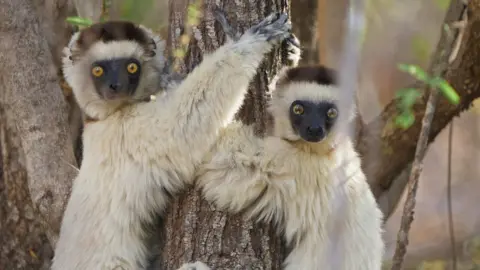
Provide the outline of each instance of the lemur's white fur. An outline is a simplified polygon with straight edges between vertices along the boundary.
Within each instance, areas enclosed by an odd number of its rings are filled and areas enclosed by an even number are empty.
[[[138,92],[151,91],[152,84],[158,81],[158,72],[163,64],[163,53],[164,43],[157,38],[157,53],[153,59],[143,55],[143,49],[134,42],[126,41],[104,43],[99,41],[72,63],[69,52],[76,53],[75,45],[78,34],[73,36],[63,60],[65,78],[72,88],[79,104],[86,114],[98,120],[85,125],[83,136],[84,147],[82,164],[65,211],[59,240],[56,246],[52,269],[56,270],[113,269],[119,265],[129,270],[145,268],[147,251],[144,240],[147,235],[143,224],[153,223],[153,218],[165,208],[168,196],[163,191],[173,194],[192,181],[195,170],[217,139],[218,130],[231,121],[242,102],[248,86],[265,54],[277,43],[288,36],[291,27],[289,22],[280,22],[273,16],[269,16],[270,23],[264,24],[261,32],[247,32],[238,41],[226,43],[205,58],[180,84],[165,95],[152,101],[124,104],[107,104],[96,92],[89,74],[91,61],[115,57],[134,56],[139,58],[142,64],[142,76]]]
[[[259,221],[273,222],[280,230],[293,249],[284,262],[284,268],[288,270],[312,270],[317,269],[330,270],[380,270],[384,250],[384,244],[382,238],[382,215],[370,190],[360,166],[360,160],[351,141],[345,136],[340,139],[332,133],[321,143],[309,143],[301,140],[293,132],[289,117],[290,104],[297,99],[316,101],[337,101],[339,89],[329,86],[323,86],[309,82],[290,82],[275,90],[268,110],[274,120],[274,130],[264,138],[256,136],[252,126],[247,126],[237,122],[233,123],[223,130],[212,152],[198,171],[197,183],[202,189],[206,199],[214,202],[219,208],[235,213],[245,211],[248,217],[255,218]],[[332,174],[335,169],[341,169],[349,177],[342,184],[334,180]],[[345,213],[336,213],[335,206],[337,200],[345,200]],[[345,194],[346,198],[339,198],[337,194]]]
[[[70,58],[75,52],[75,43],[79,36],[78,32],[72,36],[69,46],[64,49],[63,65],[64,77],[68,84],[72,87],[76,100],[84,112],[90,117],[102,120],[114,112],[125,101],[119,101],[116,105],[109,101],[109,104],[99,96],[96,91],[92,91],[94,87],[93,83],[89,76],[92,62],[99,59],[110,59],[122,57],[135,57],[143,62],[140,84],[134,98],[139,99],[154,93],[158,87],[158,70],[164,66],[165,60],[163,53],[165,46],[165,41],[155,38],[157,48],[156,56],[152,58],[145,55],[144,49],[137,43],[133,41],[113,41],[106,43],[102,41],[95,43],[83,57],[77,61],[73,62]]]

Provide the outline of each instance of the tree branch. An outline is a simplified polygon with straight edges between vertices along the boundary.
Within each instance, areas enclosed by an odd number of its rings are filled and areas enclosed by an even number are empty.
[[[407,199],[405,204],[401,221],[401,226],[397,238],[397,245],[393,259],[393,263],[392,270],[399,270],[401,268],[408,243],[408,234],[413,220],[413,216],[416,200],[415,198],[418,187],[418,179],[423,169],[423,160],[427,149],[428,139],[437,101],[440,93],[435,89],[431,89],[429,99],[427,103],[426,110],[422,123],[422,127],[420,133],[415,154],[415,158],[413,163],[408,185],[408,192]]]
[[[394,197],[399,199],[405,187],[395,180],[413,160],[417,141],[421,127],[421,120],[425,113],[426,101],[430,91],[425,91],[420,101],[414,106],[415,124],[407,130],[403,130],[395,126],[394,119],[398,113],[395,100],[388,104],[380,116],[362,128],[358,141],[358,150],[364,158],[363,166],[375,195],[377,199],[382,198],[379,202],[384,213],[387,217],[392,213],[398,200],[389,201],[384,199]],[[427,143],[432,143],[434,139],[453,118],[463,111],[469,108],[474,99],[480,97],[480,70],[477,65],[480,60],[480,0],[474,0],[469,2],[469,11],[475,15],[469,17],[469,22],[466,27],[461,46],[456,61],[446,69],[445,78],[454,87],[461,98],[459,106],[454,106],[444,99],[440,99],[434,116],[429,137]],[[447,42],[444,35],[438,43],[437,50],[432,59],[431,73],[441,74],[434,70],[444,68],[446,61],[440,60],[449,55],[452,50],[453,42]],[[460,19],[464,6],[461,0],[453,1],[446,15],[445,23],[449,25]],[[379,145],[380,152],[370,151]],[[398,196],[392,196],[388,193],[394,193]],[[382,205],[386,201],[390,203]],[[402,183],[408,182],[403,179]]]
[[[18,132],[25,157],[30,195],[34,204],[48,225],[49,240],[54,244],[59,230],[64,208],[70,192],[71,183],[77,172],[70,166],[76,164],[68,128],[66,103],[59,85],[51,55],[32,2],[25,0],[0,0],[0,35],[3,39],[0,43],[0,89],[5,91],[0,103],[3,107],[7,116],[17,120],[17,126]]]

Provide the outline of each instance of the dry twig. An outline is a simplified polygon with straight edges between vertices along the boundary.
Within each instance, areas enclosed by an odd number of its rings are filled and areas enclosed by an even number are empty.
[[[422,120],[422,124],[419,137],[416,148],[414,160],[408,182],[408,189],[407,198],[404,207],[399,231],[397,237],[397,244],[393,259],[392,270],[400,270],[401,268],[408,244],[408,235],[413,219],[414,210],[416,202],[416,194],[418,187],[418,180],[423,168],[423,160],[427,149],[430,130],[437,102],[439,97],[439,93],[437,89],[430,89],[430,94],[427,103],[424,116]],[[434,77],[442,77],[448,67],[450,55],[443,49],[438,59],[434,59],[434,68],[432,73]],[[440,38],[440,42],[444,41],[447,44],[453,43],[454,38],[453,34],[448,27],[446,31],[442,31],[442,37]]]
[[[431,89],[430,96],[427,105],[425,114],[422,122],[422,126],[416,149],[415,158],[413,163],[408,185],[408,195],[404,206],[400,229],[397,236],[397,245],[393,259],[392,270],[400,270],[402,265],[404,256],[406,253],[406,249],[408,245],[408,235],[413,218],[413,215],[416,201],[415,198],[418,186],[418,179],[423,169],[423,159],[427,149],[428,137],[430,130],[430,128],[439,94],[436,89]]]

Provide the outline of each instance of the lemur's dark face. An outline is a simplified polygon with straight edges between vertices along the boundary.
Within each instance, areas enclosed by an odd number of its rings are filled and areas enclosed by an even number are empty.
[[[290,107],[290,119],[293,129],[303,140],[315,143],[320,142],[327,137],[333,126],[334,125],[338,115],[338,109],[334,103],[325,101],[319,102],[315,102],[304,100],[295,100]]]
[[[103,99],[108,100],[127,98],[134,94],[139,84],[141,72],[141,64],[136,58],[117,58],[115,59],[101,60],[93,62],[91,68],[91,73],[97,92]]]

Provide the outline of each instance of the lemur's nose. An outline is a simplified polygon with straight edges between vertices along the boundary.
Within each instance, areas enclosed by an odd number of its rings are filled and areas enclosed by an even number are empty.
[[[324,131],[322,127],[320,126],[308,126],[307,129],[308,134],[314,136],[316,136],[323,135]]]
[[[110,89],[116,92],[117,91],[121,88],[121,84],[119,83],[113,83],[109,85]]]

